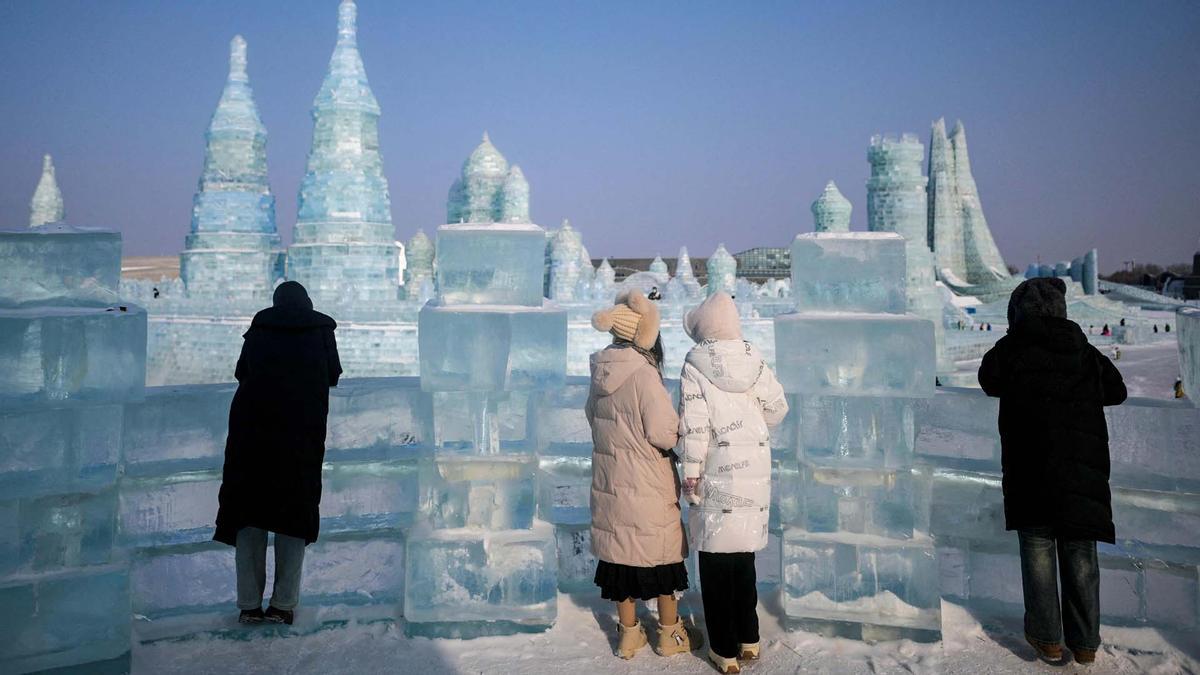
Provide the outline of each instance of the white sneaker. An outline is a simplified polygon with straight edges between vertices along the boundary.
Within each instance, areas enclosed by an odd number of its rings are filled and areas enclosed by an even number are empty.
[[[727,675],[741,672],[740,664],[736,658],[728,658],[722,657],[714,653],[710,649],[708,653],[708,659],[712,662],[719,672]]]
[[[760,659],[760,645],[757,641],[756,643],[746,643],[740,644],[740,653],[739,660],[747,660],[752,661]]]

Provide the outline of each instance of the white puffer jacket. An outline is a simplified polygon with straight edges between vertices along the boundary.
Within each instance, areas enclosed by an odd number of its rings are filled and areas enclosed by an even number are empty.
[[[761,550],[766,546],[770,499],[771,457],[768,427],[782,422],[788,410],[784,391],[754,345],[741,340],[736,308],[729,297],[719,293],[691,312],[685,320],[685,327],[698,344],[688,353],[681,375],[680,416],[680,450],[685,478],[701,478],[689,515],[689,532],[694,548],[709,552],[745,552]]]

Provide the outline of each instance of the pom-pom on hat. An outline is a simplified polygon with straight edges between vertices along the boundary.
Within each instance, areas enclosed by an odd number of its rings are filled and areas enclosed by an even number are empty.
[[[592,325],[598,331],[611,333],[616,338],[630,342],[643,349],[649,350],[653,347],[658,337],[660,326],[660,315],[657,307],[638,290],[629,290],[618,295],[614,307],[596,312],[592,318]]]

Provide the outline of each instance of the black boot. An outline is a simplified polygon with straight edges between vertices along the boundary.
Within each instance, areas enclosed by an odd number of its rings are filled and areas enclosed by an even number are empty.
[[[280,623],[292,625],[294,618],[294,610],[282,610],[270,605],[264,615],[265,621],[272,623]]]
[[[247,610],[241,610],[239,615],[238,622],[241,624],[260,624],[264,622],[265,614],[261,608],[254,608]]]

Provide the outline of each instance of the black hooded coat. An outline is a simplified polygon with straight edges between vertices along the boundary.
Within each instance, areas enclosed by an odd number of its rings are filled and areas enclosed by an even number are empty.
[[[257,313],[245,335],[235,374],[239,384],[231,405],[223,474],[214,540],[235,546],[238,530],[249,526],[304,539],[307,544],[317,540],[329,388],[336,385],[342,371],[335,343],[333,318],[314,310],[303,285],[289,281],[276,288],[272,306]]]
[[[984,357],[977,379],[987,395],[1000,398],[999,428],[1002,444],[1003,490],[1007,530],[1052,526],[1056,537],[1111,542],[1115,539],[1109,484],[1110,463],[1107,427],[1102,406],[1120,404],[1127,396],[1122,377],[1110,360],[1091,345],[1079,326],[1066,318],[1065,285],[1060,279],[1040,278],[1025,281],[1013,292],[1009,307],[1009,330]]]

